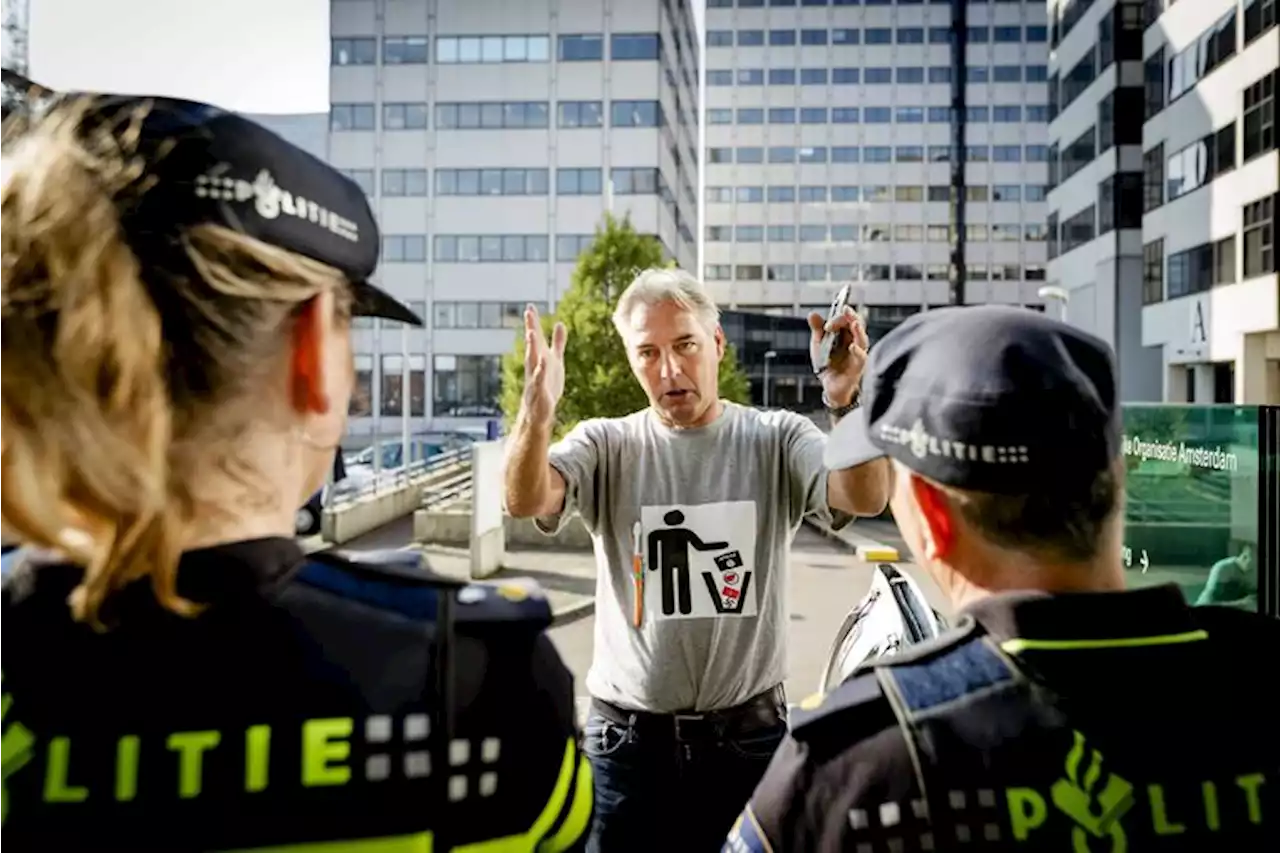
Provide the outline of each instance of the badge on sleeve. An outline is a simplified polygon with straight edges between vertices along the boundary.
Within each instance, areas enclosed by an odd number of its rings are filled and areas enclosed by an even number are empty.
[[[728,839],[722,849],[722,853],[773,853],[771,846],[761,830],[749,804],[735,822],[730,832]]]

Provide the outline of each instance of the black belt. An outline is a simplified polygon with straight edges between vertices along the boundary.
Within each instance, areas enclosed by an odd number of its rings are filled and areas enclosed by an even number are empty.
[[[663,713],[626,709],[600,699],[592,698],[592,709],[610,722],[682,741],[703,740],[719,736],[744,735],[778,726],[786,722],[786,702],[783,687],[778,685],[755,696],[743,703],[726,709],[704,712],[686,711]]]

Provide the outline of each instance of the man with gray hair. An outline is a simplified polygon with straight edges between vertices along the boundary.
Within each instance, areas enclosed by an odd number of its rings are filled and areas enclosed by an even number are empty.
[[[888,469],[883,462],[829,474],[823,464],[826,437],[811,420],[792,412],[755,410],[719,399],[718,370],[726,345],[717,307],[700,281],[681,271],[653,269],[641,273],[619,298],[614,320],[634,374],[649,398],[650,407],[622,418],[586,420],[549,448],[564,377],[565,326],[558,323],[548,344],[533,306],[525,310],[525,394],[508,445],[505,497],[511,515],[534,518],[542,531],[553,534],[577,511],[593,536],[598,563],[594,660],[586,682],[593,701],[583,746],[593,765],[597,805],[589,850],[716,850],[786,731],[785,677],[787,612],[785,568],[791,539],[806,514],[839,528],[856,515],[877,515],[887,505]],[[815,365],[824,333],[838,336],[831,358],[819,371],[826,403],[836,421],[855,408],[868,345],[865,332],[852,309],[828,321],[816,313],[810,317]]]

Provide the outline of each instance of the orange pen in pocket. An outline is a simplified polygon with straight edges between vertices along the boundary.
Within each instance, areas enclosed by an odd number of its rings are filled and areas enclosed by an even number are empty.
[[[642,527],[639,521],[633,525],[633,581],[634,595],[633,624],[637,629],[641,626],[643,617],[644,581],[644,566],[642,536]]]

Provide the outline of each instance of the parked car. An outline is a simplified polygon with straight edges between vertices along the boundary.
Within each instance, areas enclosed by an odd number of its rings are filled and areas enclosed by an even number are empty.
[[[346,468],[342,452],[336,452],[331,480],[311,497],[305,505],[298,510],[295,519],[296,536],[303,537],[315,535],[321,532],[323,510],[328,501],[331,488],[347,479]]]

